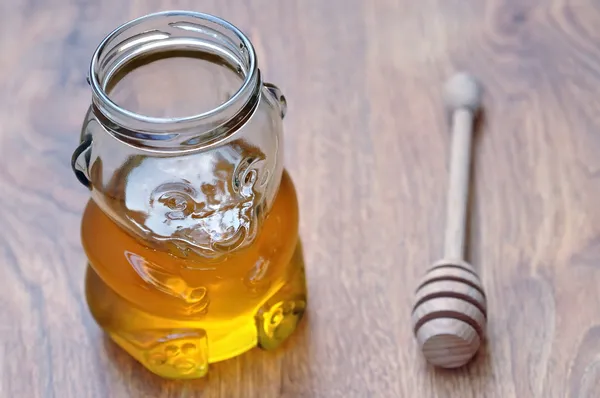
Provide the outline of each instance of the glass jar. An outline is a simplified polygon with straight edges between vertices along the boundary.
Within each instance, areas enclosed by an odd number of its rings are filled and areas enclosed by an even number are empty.
[[[231,358],[256,346],[273,350],[294,331],[307,305],[304,269],[298,233],[298,206],[294,186],[283,165],[282,120],[286,111],[286,99],[275,85],[263,83],[252,44],[240,30],[220,18],[195,12],[172,11],[152,14],[128,22],[110,33],[101,43],[92,57],[88,80],[92,90],[92,103],[84,119],[80,143],[73,154],[72,167],[78,179],[91,190],[91,196],[82,218],[82,244],[89,261],[85,283],[87,303],[95,320],[113,340],[152,372],[167,378],[195,378],[204,376],[210,363]],[[115,98],[133,96],[148,85],[129,86],[119,92],[119,84],[142,67],[170,58],[201,60],[206,79],[192,97],[214,105],[209,109],[192,108],[194,116],[146,115],[125,106]],[[161,89],[141,94],[138,99],[163,98]],[[157,111],[179,112],[182,106],[165,106]],[[184,87],[196,84],[196,79],[183,78]],[[185,100],[181,105],[190,108]]]

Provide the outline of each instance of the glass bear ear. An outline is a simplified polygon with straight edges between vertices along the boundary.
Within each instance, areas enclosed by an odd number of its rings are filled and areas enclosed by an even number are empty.
[[[280,114],[282,119],[284,118],[287,112],[287,103],[286,99],[281,90],[275,85],[271,83],[264,83],[265,88],[273,95],[278,105],[280,110]]]
[[[91,188],[91,184],[89,174],[89,167],[91,156],[92,140],[91,136],[86,136],[77,147],[74,151],[72,155],[71,162],[71,166],[74,173],[76,177],[82,184],[88,188]]]

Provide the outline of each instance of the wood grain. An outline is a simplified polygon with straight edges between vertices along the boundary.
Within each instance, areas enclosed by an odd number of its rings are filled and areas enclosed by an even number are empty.
[[[319,0],[285,1],[252,0],[158,1],[17,0],[0,2],[0,317],[0,397],[161,397],[600,397],[600,37],[600,3],[593,0]],[[85,77],[89,58],[102,37],[122,22],[149,12],[174,8],[202,10],[226,18],[247,32],[256,46],[264,75],[282,88],[290,104],[286,122],[286,162],[298,188],[310,300],[307,319],[288,344],[276,353],[255,351],[212,367],[207,379],[192,383],[164,382],[146,371],[105,338],[89,316],[83,297],[84,256],[79,241],[79,221],[88,193],[73,177],[68,164],[90,96]],[[487,338],[473,364],[455,372],[430,368],[421,357],[411,331],[411,306],[414,290],[427,265],[442,255],[449,134],[441,96],[442,84],[455,69],[468,69],[485,84],[485,115],[476,138],[468,258],[480,274],[487,296],[489,314]]]

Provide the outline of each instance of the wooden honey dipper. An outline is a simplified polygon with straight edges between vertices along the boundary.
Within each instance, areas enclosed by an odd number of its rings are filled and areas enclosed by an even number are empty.
[[[444,258],[431,266],[417,289],[412,318],[416,338],[425,357],[431,364],[446,368],[456,368],[468,363],[477,351],[483,338],[486,324],[486,298],[479,278],[473,267],[464,261],[466,227],[472,133],[474,119],[481,105],[481,87],[473,77],[464,73],[459,73],[446,82],[445,91],[446,105],[452,113],[452,139],[449,186],[448,190]]]

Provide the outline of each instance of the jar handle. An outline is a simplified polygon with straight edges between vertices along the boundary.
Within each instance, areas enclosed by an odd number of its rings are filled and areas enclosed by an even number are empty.
[[[267,89],[274,97],[278,104],[280,110],[280,114],[282,119],[284,118],[287,112],[287,103],[286,99],[281,90],[275,85],[271,83],[265,82],[264,85]]]
[[[74,173],[77,179],[86,187],[91,189],[91,184],[89,176],[89,167],[91,156],[92,139],[90,135],[84,137],[78,147],[74,151],[72,155],[71,162],[71,166]]]

